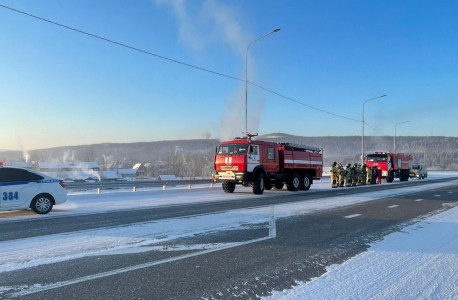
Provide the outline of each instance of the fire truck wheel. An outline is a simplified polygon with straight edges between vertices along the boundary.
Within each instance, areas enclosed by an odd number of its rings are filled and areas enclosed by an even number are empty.
[[[235,189],[235,183],[228,181],[223,181],[222,183],[223,191],[226,193],[233,193]]]
[[[288,184],[287,185],[287,189],[290,191],[297,191],[300,189],[301,185],[301,176],[296,173],[291,176],[291,177]]]
[[[308,190],[310,189],[312,180],[309,174],[304,174],[302,178],[301,190]]]
[[[406,175],[404,170],[401,170],[400,181],[406,181]]]
[[[280,182],[281,183],[275,183],[275,189],[280,190],[284,187],[284,184]]]
[[[265,190],[271,190],[273,186],[271,182],[266,181],[265,184]]]
[[[389,176],[386,177],[386,182],[390,183],[393,182],[394,178],[394,172],[390,172]]]
[[[259,172],[253,181],[253,193],[259,195],[263,194],[265,187],[265,177],[263,173],[261,172]]]

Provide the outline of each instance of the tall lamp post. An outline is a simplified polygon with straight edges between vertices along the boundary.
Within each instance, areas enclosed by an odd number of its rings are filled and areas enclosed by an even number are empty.
[[[361,159],[363,165],[364,163],[364,129],[365,125],[364,116],[364,107],[367,102],[378,99],[384,97],[386,97],[386,95],[381,95],[383,96],[376,97],[365,101],[363,105],[362,120],[362,154]]]
[[[394,142],[394,152],[396,155],[396,129],[397,125],[409,122],[411,121],[405,121],[403,122],[398,123],[395,125],[395,129]]]
[[[424,152],[424,163],[426,166],[426,147],[427,137],[433,134],[432,131],[430,134],[426,135],[425,139]]]
[[[247,81],[248,83],[247,76],[247,69],[248,51],[249,49],[252,44],[257,41],[268,36],[268,35],[272,34],[281,30],[282,29],[275,29],[275,30],[251,42],[247,48],[246,55],[246,67],[245,72],[246,70],[245,81],[246,85],[245,94],[245,132],[248,132],[247,125]]]

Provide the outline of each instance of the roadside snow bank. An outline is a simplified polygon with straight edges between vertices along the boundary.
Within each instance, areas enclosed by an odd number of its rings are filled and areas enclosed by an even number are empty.
[[[280,292],[275,292],[273,296],[264,298],[269,300],[306,299],[457,299],[458,295],[458,206],[446,211],[428,218],[423,221],[407,227],[401,232],[390,234],[381,242],[374,245],[367,251],[353,258],[341,265],[335,265],[330,267],[325,275],[309,283],[302,283],[293,289]]]

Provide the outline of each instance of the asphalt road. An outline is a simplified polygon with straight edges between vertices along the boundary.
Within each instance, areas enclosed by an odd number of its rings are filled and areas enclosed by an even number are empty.
[[[0,298],[19,297],[23,299],[250,299],[267,295],[274,290],[288,289],[298,281],[306,281],[322,275],[331,264],[339,264],[368,249],[369,245],[390,233],[396,231],[426,215],[447,209],[457,203],[458,184],[444,188],[386,198],[319,212],[278,219],[273,222],[250,227],[244,230],[227,230],[170,241],[163,246],[172,247],[176,244],[189,244],[220,243],[224,245],[239,243],[238,247],[230,247],[204,251],[200,250],[154,251],[113,255],[93,256],[4,273],[0,275]],[[383,184],[378,186],[338,189],[309,193],[294,193],[283,196],[258,199],[252,196],[243,200],[163,207],[123,212],[114,212],[97,214],[1,223],[0,237],[1,241],[129,224],[167,218],[206,214],[236,209],[335,197],[343,191],[347,194],[396,188],[403,186]],[[446,181],[451,179],[409,182],[409,186],[428,184]],[[10,290],[1,287],[17,287]]]

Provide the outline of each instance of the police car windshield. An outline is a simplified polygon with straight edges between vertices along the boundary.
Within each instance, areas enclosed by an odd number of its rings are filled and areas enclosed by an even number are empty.
[[[383,155],[375,155],[373,156],[371,155],[367,157],[367,162],[386,162],[387,160],[387,156]]]
[[[220,145],[219,149],[218,154],[227,155],[243,155],[247,153],[248,144],[225,144],[224,145]]]

